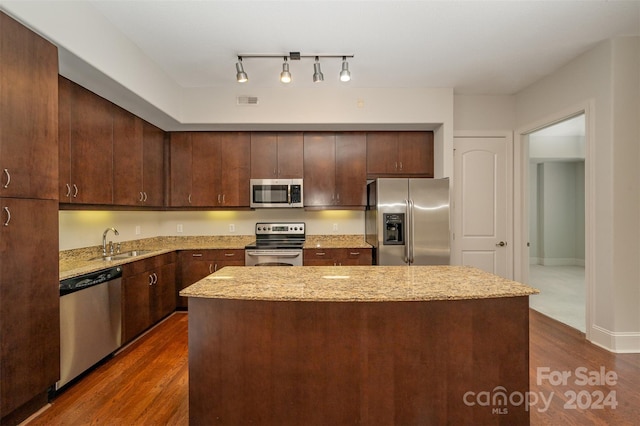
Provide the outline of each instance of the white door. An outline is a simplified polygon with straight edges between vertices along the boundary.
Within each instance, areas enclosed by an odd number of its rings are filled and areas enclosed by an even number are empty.
[[[453,215],[454,226],[453,245],[453,263],[468,266],[473,266],[509,279],[513,278],[512,260],[513,256],[512,219],[512,136],[508,134],[498,137],[472,137],[454,136],[454,192]]]

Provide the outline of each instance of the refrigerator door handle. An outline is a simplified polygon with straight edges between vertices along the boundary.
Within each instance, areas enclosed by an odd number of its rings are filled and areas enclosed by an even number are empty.
[[[411,198],[409,201],[409,212],[410,210],[409,221],[409,264],[414,264],[414,202]]]
[[[405,218],[406,222],[404,231],[406,235],[404,243],[404,263],[410,264],[410,254],[411,232],[411,221],[410,216],[411,212],[410,207],[410,200],[404,200],[405,206]]]

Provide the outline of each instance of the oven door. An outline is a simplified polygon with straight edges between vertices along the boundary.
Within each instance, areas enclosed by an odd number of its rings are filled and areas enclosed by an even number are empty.
[[[249,250],[245,250],[245,266],[302,266],[303,254],[302,250],[266,249]]]

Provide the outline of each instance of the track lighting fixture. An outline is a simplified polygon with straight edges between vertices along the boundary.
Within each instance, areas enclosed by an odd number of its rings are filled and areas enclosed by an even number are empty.
[[[239,83],[249,81],[243,67],[243,58],[284,58],[280,75],[280,81],[283,83],[289,83],[292,79],[288,61],[297,61],[303,58],[314,58],[314,63],[313,82],[320,82],[324,80],[324,76],[321,70],[320,62],[320,58],[342,58],[342,66],[339,75],[340,81],[345,82],[350,81],[351,77],[347,58],[353,58],[354,54],[346,55],[342,54],[308,55],[304,55],[299,52],[289,52],[289,54],[239,54],[236,66],[236,78]]]
[[[321,71],[320,66],[319,59],[316,55],[314,65],[313,82],[320,82],[324,80],[324,77]]]
[[[238,57],[238,61],[236,64],[236,72],[237,70],[236,78],[238,82],[243,83],[247,81],[248,81],[248,77],[243,68],[242,59],[241,55]]]
[[[290,83],[291,81],[291,75],[289,71],[289,65],[287,61],[287,57],[285,56],[284,58],[283,69],[281,73],[280,74],[280,81],[283,83]]]
[[[350,81],[351,77],[350,71],[349,71],[348,67],[348,63],[345,56],[342,59],[342,69],[340,73],[340,79],[342,82],[346,82]]]

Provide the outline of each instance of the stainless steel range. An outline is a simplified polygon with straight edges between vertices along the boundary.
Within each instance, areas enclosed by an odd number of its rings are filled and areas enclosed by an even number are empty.
[[[303,266],[303,247],[305,240],[305,222],[268,223],[260,222],[255,225],[256,242],[245,246],[245,266]]]

